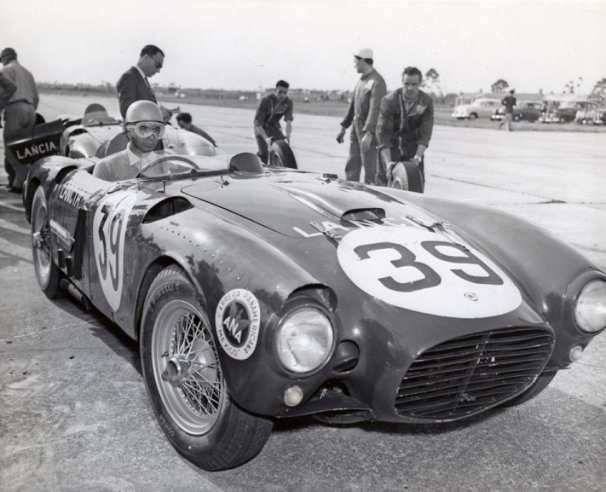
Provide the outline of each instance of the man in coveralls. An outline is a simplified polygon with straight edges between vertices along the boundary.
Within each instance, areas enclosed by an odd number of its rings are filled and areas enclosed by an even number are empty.
[[[292,131],[293,111],[293,101],[287,97],[289,85],[285,80],[278,80],[274,93],[268,95],[261,99],[255,115],[254,123],[255,137],[258,147],[258,154],[263,163],[267,165],[269,150],[272,142],[285,139],[290,142],[290,136]],[[281,130],[280,120],[283,116],[286,123],[285,133],[285,137]]]
[[[381,100],[386,95],[386,85],[384,79],[373,67],[373,51],[369,49],[360,49],[354,56],[354,64],[356,71],[362,75],[355,87],[347,115],[341,124],[341,129],[336,138],[338,143],[343,143],[346,129],[353,124],[351,132],[349,156],[345,168],[346,180],[359,181],[362,167],[365,173],[365,184],[375,184],[375,179],[377,164],[377,139],[375,135]]]
[[[434,120],[433,100],[419,88],[422,81],[422,73],[416,67],[406,67],[402,75],[402,87],[392,92],[382,99],[377,129],[380,153],[379,171],[377,178],[377,184],[386,185],[390,174],[396,162],[407,160],[411,160],[416,163],[425,182],[424,167],[424,155],[432,135]]]
[[[6,141],[8,132],[35,127],[36,111],[39,101],[39,97],[34,78],[30,72],[18,63],[16,51],[12,48],[5,48],[0,54],[0,62],[5,66],[1,74],[16,86],[16,90],[7,102],[4,112],[4,140]],[[27,171],[25,167],[20,164],[16,156],[5,146],[5,167],[9,180],[8,189],[20,190]]]

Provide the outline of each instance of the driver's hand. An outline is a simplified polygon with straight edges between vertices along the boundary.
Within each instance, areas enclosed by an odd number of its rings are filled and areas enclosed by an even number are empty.
[[[342,130],[337,134],[336,139],[339,144],[342,144],[344,141],[345,130],[343,127]]]

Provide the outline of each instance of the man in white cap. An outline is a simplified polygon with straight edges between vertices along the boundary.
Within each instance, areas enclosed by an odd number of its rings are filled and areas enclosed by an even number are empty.
[[[369,49],[362,49],[354,54],[354,66],[361,77],[354,90],[348,112],[341,124],[341,130],[336,137],[338,143],[343,143],[346,130],[352,125],[350,144],[350,154],[345,167],[346,180],[359,181],[362,167],[365,173],[364,182],[368,184],[375,184],[377,160],[377,140],[375,135],[377,122],[379,115],[381,101],[387,92],[384,78],[373,68],[373,51]]]

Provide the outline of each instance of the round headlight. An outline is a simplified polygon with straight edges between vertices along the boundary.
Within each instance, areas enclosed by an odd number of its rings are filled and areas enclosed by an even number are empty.
[[[577,324],[584,332],[592,333],[600,330],[606,326],[606,282],[599,280],[594,280],[586,285],[582,290],[576,303],[574,311]]]
[[[312,371],[322,366],[330,358],[334,337],[333,328],[327,316],[317,309],[306,307],[295,311],[282,322],[277,333],[277,354],[280,361],[287,370],[297,373],[304,373]]]

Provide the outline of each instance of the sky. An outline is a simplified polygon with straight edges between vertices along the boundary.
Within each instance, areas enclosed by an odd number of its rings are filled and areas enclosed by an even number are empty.
[[[606,2],[505,0],[459,1],[359,0],[0,0],[0,47],[13,47],[19,55],[19,62],[31,71],[38,82],[94,83],[116,83],[122,73],[137,61],[141,48],[148,43],[160,46],[166,56],[163,70],[150,81],[164,86],[172,83],[183,88],[208,88],[246,90],[273,87],[278,79],[288,80],[293,88],[329,90],[352,90],[357,78],[351,54],[361,48],[374,49],[375,68],[385,77],[389,91],[398,88],[403,67],[416,65],[424,74],[432,67],[439,73],[443,92],[487,91],[499,79],[505,79],[518,92],[561,93],[572,80],[577,93],[589,93],[597,81],[606,77]]]

